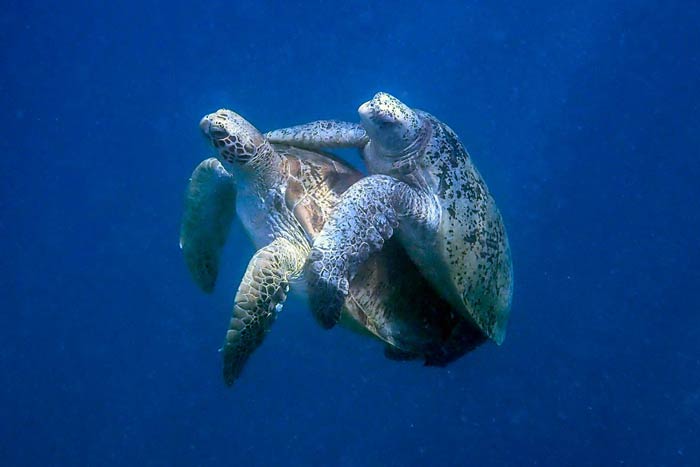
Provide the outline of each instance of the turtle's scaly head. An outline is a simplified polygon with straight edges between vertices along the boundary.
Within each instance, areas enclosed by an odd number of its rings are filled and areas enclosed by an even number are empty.
[[[218,151],[218,157],[227,169],[240,165],[246,164],[260,154],[262,149],[268,145],[262,134],[249,122],[235,112],[225,109],[221,109],[216,112],[206,115],[200,122],[200,127],[204,135]]]
[[[377,146],[383,157],[399,156],[417,140],[421,134],[422,122],[420,117],[410,108],[396,98],[387,93],[379,92],[369,101],[361,105],[358,110],[362,125],[368,134],[373,145]]]

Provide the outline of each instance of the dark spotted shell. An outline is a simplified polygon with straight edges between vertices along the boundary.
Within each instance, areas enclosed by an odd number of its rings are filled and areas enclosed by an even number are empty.
[[[491,338],[499,344],[503,341],[509,316],[513,285],[512,265],[508,240],[503,220],[494,199],[468,153],[452,129],[429,114],[420,112],[423,117],[430,120],[434,132],[426,148],[424,163],[435,181],[431,189],[442,206],[442,214],[439,237],[432,260],[435,269],[442,273],[439,282],[448,293],[444,295],[453,297],[452,303],[462,301],[464,312]]]

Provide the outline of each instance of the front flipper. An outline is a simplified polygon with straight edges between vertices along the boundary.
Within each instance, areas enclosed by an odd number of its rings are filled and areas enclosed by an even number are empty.
[[[255,253],[248,266],[235,298],[233,313],[224,344],[221,350],[223,355],[223,373],[225,384],[230,386],[239,375],[245,363],[254,350],[261,344],[286,299],[290,280],[299,276],[305,260],[305,254],[284,239],[277,239]]]
[[[374,175],[358,181],[344,193],[335,209],[314,242],[307,272],[308,276],[310,307],[315,317],[324,328],[331,328],[338,322],[344,301],[349,289],[349,283],[370,254],[381,250],[385,241],[393,235],[393,231],[398,225],[399,215],[405,211],[405,200],[412,190],[409,186],[391,177],[382,175]]]
[[[270,143],[286,144],[307,149],[319,149],[353,147],[361,148],[368,143],[369,139],[364,129],[360,124],[333,120],[321,120],[283,129],[273,130],[264,135]]]
[[[186,192],[180,236],[180,244],[187,266],[194,281],[201,289],[208,293],[213,291],[218,273],[220,254],[226,240],[235,211],[236,190],[233,178],[216,158],[210,158],[201,162],[193,172]]]

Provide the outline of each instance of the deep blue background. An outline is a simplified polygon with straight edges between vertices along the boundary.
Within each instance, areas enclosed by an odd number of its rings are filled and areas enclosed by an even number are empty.
[[[352,2],[268,2],[258,0],[227,2],[119,2],[101,6],[43,2],[5,2],[0,15],[0,174],[0,240],[2,244],[0,314],[0,462],[4,465],[278,465],[700,465],[700,404],[699,231],[700,123],[700,10],[695,2],[533,2],[387,2],[374,7]],[[197,128],[199,117],[220,107],[234,108],[263,130],[319,118],[356,119],[356,107],[381,89],[446,121],[460,134],[498,201],[509,231],[517,276],[509,336],[503,346],[487,345],[444,370],[385,360],[378,345],[339,329],[324,332],[315,324],[301,299],[291,302],[233,390],[222,385],[217,349],[223,338],[235,287],[253,250],[237,226],[226,253],[228,259],[215,295],[205,297],[190,281],[177,245],[184,186],[193,167],[210,153]]]

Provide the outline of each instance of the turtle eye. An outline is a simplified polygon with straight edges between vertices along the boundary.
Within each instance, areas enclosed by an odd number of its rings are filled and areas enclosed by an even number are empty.
[[[394,128],[398,126],[398,123],[395,121],[384,120],[380,120],[376,123],[378,127],[384,130],[388,130]]]
[[[373,116],[372,120],[374,121],[376,125],[388,128],[390,128],[401,124],[401,121],[395,113],[384,109],[379,109]]]
[[[223,127],[216,124],[212,124],[209,129],[209,133],[212,138],[218,139],[222,139],[229,135],[228,134],[228,133]]]

